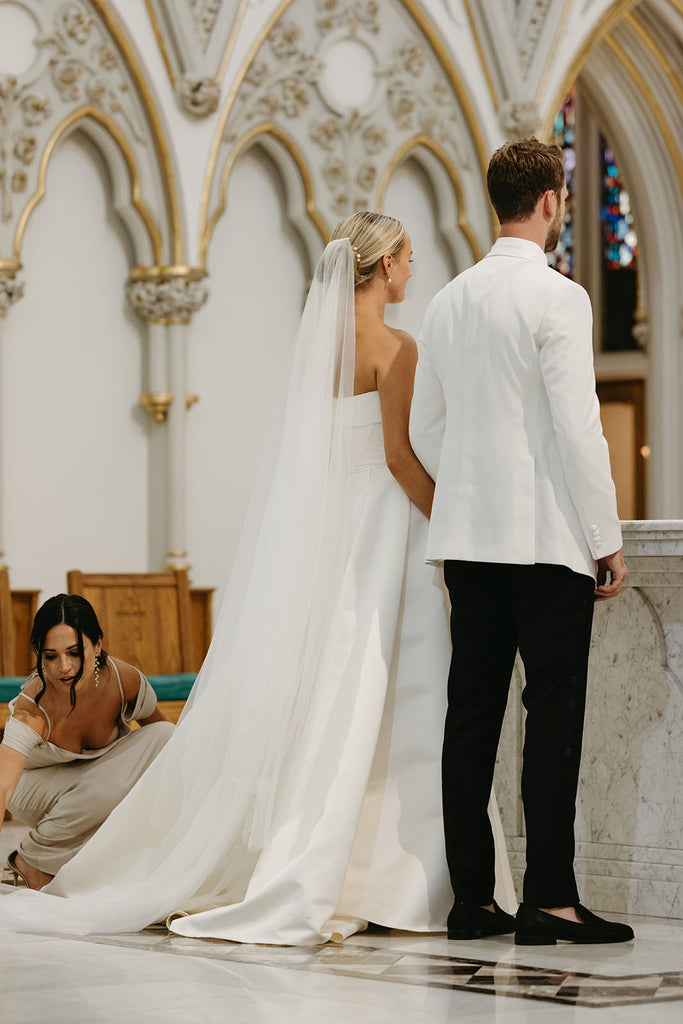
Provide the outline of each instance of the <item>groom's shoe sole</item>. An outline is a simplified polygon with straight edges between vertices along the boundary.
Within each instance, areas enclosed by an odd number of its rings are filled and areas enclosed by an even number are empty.
[[[596,944],[622,942],[633,939],[634,934],[630,926],[601,919],[579,904],[576,908],[584,923],[575,923],[521,904],[517,916],[517,927],[515,938],[515,945],[556,945],[559,940],[583,944]]]

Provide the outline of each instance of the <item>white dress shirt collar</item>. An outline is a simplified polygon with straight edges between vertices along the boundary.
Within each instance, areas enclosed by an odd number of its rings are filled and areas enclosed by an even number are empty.
[[[507,236],[505,237],[499,237],[487,255],[490,256],[513,256],[533,260],[547,265],[547,261],[546,256],[542,249],[534,242],[530,240],[515,236]]]

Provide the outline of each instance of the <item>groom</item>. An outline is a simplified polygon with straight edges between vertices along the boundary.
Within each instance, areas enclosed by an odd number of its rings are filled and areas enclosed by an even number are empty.
[[[592,319],[590,301],[582,287],[548,267],[545,254],[557,246],[567,195],[561,150],[531,138],[505,144],[491,158],[486,182],[501,227],[500,236],[487,256],[448,284],[431,302],[424,322],[409,431],[416,453],[437,482],[426,555],[429,561],[442,562],[451,601],[452,654],[443,755],[443,799],[447,858],[456,900],[448,920],[448,938],[474,938],[516,930],[517,944],[551,944],[562,938],[580,942],[623,941],[634,937],[630,927],[600,919],[580,905],[573,868],[575,804],[582,738],[588,657],[594,600],[615,597],[627,576],[606,441],[602,434],[592,361]],[[527,845],[523,900],[515,919],[494,904],[494,844],[487,813],[497,748],[516,651],[524,662],[526,682],[522,699],[527,712],[522,779]]]

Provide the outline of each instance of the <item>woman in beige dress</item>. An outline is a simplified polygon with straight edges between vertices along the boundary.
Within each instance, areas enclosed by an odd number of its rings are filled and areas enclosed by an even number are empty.
[[[18,696],[9,704],[11,713],[0,748],[0,828],[7,810],[31,828],[17,850],[9,855],[5,881],[33,889],[41,889],[93,834],[147,768],[174,730],[157,707],[156,694],[140,670],[108,655],[102,647],[102,631],[92,606],[82,596],[61,594],[46,600],[35,616],[30,642],[38,663]],[[145,728],[131,730],[133,720]]]

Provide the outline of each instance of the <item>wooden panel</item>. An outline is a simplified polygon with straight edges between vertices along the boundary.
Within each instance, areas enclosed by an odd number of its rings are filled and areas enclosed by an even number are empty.
[[[193,671],[198,671],[207,653],[212,638],[212,596],[215,588],[192,588],[190,591],[195,661],[193,665]]]
[[[645,382],[641,379],[635,380],[600,381],[597,386],[597,392],[600,403],[604,434],[608,444],[617,494],[618,513],[621,519],[644,519],[647,515],[646,484],[647,451],[645,433]]]
[[[15,651],[15,634],[8,574],[7,568],[2,568],[0,572],[0,675],[7,676],[15,675],[14,669]]]
[[[195,658],[189,586],[186,571],[179,570],[174,572],[150,574],[86,574],[76,571],[68,572],[68,593],[79,593],[93,605],[103,630],[105,649],[110,653],[141,668],[148,676],[192,671]]]
[[[14,671],[9,674],[28,676],[35,666],[35,658],[29,647],[29,640],[34,618],[38,608],[39,590],[11,590],[11,599],[15,636]]]

